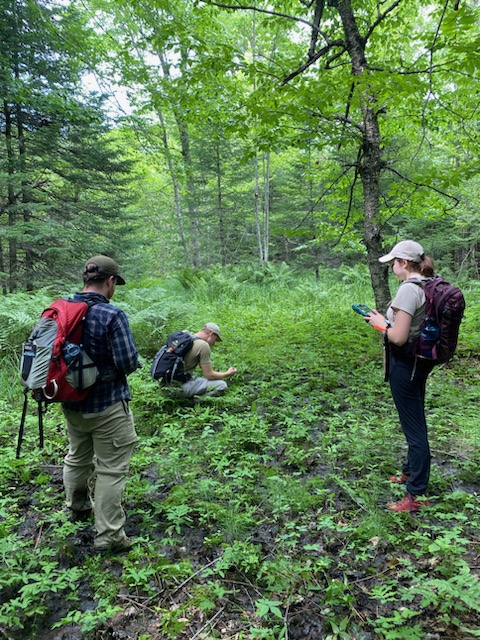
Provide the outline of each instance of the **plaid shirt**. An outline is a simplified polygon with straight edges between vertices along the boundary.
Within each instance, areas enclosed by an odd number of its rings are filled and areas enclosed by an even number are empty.
[[[127,381],[127,376],[138,368],[138,355],[133,340],[126,315],[122,310],[109,303],[108,299],[103,295],[92,292],[74,293],[73,300],[87,302],[93,305],[89,308],[83,334],[83,347],[95,363],[99,370],[100,376],[87,397],[83,401],[76,403],[63,403],[66,408],[84,413],[96,413],[104,410],[118,401],[132,399]]]

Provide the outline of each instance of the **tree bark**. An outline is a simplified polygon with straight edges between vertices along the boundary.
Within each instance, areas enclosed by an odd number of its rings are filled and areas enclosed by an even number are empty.
[[[16,221],[15,209],[16,199],[14,184],[15,168],[15,158],[12,127],[12,115],[10,105],[4,100],[3,107],[5,122],[5,139],[8,171],[7,198],[7,205],[8,225],[11,229],[15,227]],[[16,279],[15,275],[18,267],[17,244],[14,234],[10,234],[8,245],[8,281],[5,288],[10,292],[14,291],[16,287]]]
[[[195,268],[200,267],[200,227],[196,205],[196,193],[190,148],[190,140],[187,121],[185,120],[177,107],[172,105],[174,117],[176,122],[179,133],[181,147],[181,151],[184,163],[186,178],[186,197],[188,216],[190,224],[190,263]],[[159,57],[164,75],[166,78],[170,79],[170,69],[164,54],[161,50],[156,53]],[[185,51],[182,51],[182,60],[186,61],[188,57]]]
[[[172,181],[174,196],[174,201],[175,213],[177,221],[180,241],[183,249],[186,263],[189,263],[189,256],[186,238],[185,234],[178,179],[176,173],[168,140],[166,126],[161,109],[157,109],[157,113],[162,129],[162,141],[168,168]]]
[[[218,140],[215,145],[216,159],[217,190],[217,201],[219,221],[219,237],[221,260],[222,267],[227,264],[227,253],[226,230],[224,215],[223,205],[222,182],[222,172],[220,148]]]
[[[263,232],[263,254],[265,264],[269,259],[269,231],[270,209],[270,152],[266,152],[264,155],[264,209]]]
[[[259,257],[259,261],[261,265],[264,263],[262,236],[260,224],[260,219],[259,184],[258,157],[255,153],[254,162],[254,175],[255,179],[254,198],[254,219],[258,250]]]
[[[391,299],[388,280],[388,270],[378,262],[378,258],[382,255],[383,251],[379,213],[380,176],[384,165],[381,150],[381,136],[376,107],[376,99],[374,93],[367,87],[361,89],[360,100],[362,116],[362,146],[358,168],[360,174],[364,192],[364,241],[367,251],[367,258],[376,306],[380,311],[384,311]],[[352,8],[350,0],[343,0],[337,3],[337,9],[342,22],[346,42],[347,50],[351,60],[352,72],[355,77],[364,79],[366,71],[365,40],[361,37]]]

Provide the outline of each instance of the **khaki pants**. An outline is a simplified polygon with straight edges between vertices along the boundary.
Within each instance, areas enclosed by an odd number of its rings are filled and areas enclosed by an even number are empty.
[[[187,398],[191,398],[195,396],[205,395],[210,396],[215,396],[223,394],[227,389],[227,383],[223,380],[207,380],[206,378],[198,377],[199,378],[194,378],[181,385],[182,395]]]
[[[126,539],[124,528],[126,518],[122,505],[122,500],[131,457],[137,437],[134,426],[133,416],[127,402],[122,401],[114,404],[102,412],[85,414],[65,409],[69,442],[69,451],[64,460],[63,477],[67,506],[74,511],[94,510],[96,534],[94,544],[98,549]]]

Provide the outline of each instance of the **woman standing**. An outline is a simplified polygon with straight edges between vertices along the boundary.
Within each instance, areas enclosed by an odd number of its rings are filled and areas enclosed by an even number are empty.
[[[434,276],[433,261],[424,254],[423,247],[418,243],[408,239],[397,244],[390,252],[378,259],[383,263],[389,263],[395,276],[402,282],[387,311],[386,319],[375,310],[365,319],[370,325],[385,332],[385,344],[388,351],[387,355],[388,377],[392,394],[408,447],[407,458],[403,464],[401,475],[389,478],[393,482],[406,484],[406,496],[399,501],[390,503],[386,506],[393,512],[415,511],[429,505],[429,501],[417,499],[425,494],[429,479],[431,458],[425,414],[425,392],[427,378],[433,367],[432,361],[422,359],[408,353],[408,345],[418,337],[426,308],[426,300],[422,283]]]

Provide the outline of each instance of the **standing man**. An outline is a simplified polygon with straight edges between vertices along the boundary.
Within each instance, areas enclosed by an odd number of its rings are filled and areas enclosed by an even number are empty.
[[[237,371],[236,367],[231,367],[226,371],[214,371],[211,361],[211,349],[217,341],[222,341],[220,329],[218,325],[212,322],[207,322],[197,334],[193,334],[194,340],[192,348],[187,353],[184,358],[185,368],[185,372],[191,375],[198,365],[203,373],[203,377],[192,377],[186,382],[181,385],[181,396],[188,398],[195,396],[204,395],[215,396],[224,393],[227,389],[227,384],[224,379],[234,375]]]
[[[138,368],[138,357],[126,315],[122,310],[109,303],[115,291],[116,285],[125,285],[125,280],[120,276],[118,266],[114,260],[104,255],[92,257],[86,264],[83,275],[84,288],[81,293],[75,293],[73,299],[87,302],[89,306],[83,334],[83,347],[99,369],[99,378],[84,401],[73,403],[63,403],[69,441],[69,451],[65,458],[63,476],[67,505],[79,519],[94,510],[96,535],[94,541],[94,549],[99,552],[110,551],[122,552],[130,548],[131,543],[124,530],[126,517],[122,505],[122,500],[131,457],[137,437],[132,413],[129,406],[131,396],[126,377]],[[92,497],[89,488],[93,489]]]

